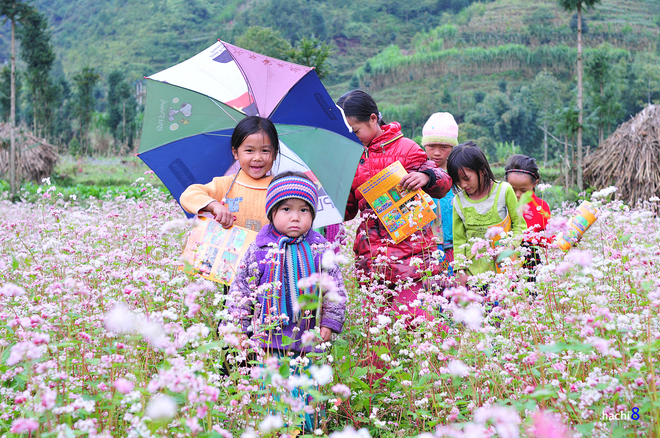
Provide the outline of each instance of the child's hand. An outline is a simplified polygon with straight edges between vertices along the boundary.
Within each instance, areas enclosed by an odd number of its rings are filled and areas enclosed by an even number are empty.
[[[400,184],[403,188],[409,191],[413,191],[419,189],[426,186],[430,182],[430,177],[426,173],[420,172],[413,172],[406,175],[401,179]]]
[[[330,341],[332,333],[332,331],[330,328],[321,326],[320,333],[322,338],[324,342],[326,342]]]
[[[221,203],[217,201],[213,201],[202,210],[209,212],[213,214],[215,220],[219,223],[225,228],[229,228],[232,226],[235,219],[233,213],[228,210],[228,208]]]
[[[461,271],[457,273],[456,277],[459,284],[464,287],[467,287],[467,281],[469,276],[463,271]]]

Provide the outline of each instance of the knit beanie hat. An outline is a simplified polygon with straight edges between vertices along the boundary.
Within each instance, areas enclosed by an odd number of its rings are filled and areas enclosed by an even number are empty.
[[[453,116],[447,112],[433,113],[423,127],[422,136],[422,146],[425,146],[429,144],[446,144],[454,146],[458,146],[458,126]]]
[[[281,201],[291,198],[295,198],[304,200],[310,205],[313,219],[315,218],[318,201],[318,194],[315,184],[310,180],[305,177],[294,175],[280,178],[271,182],[267,189],[266,200],[266,216],[269,216],[272,209]]]

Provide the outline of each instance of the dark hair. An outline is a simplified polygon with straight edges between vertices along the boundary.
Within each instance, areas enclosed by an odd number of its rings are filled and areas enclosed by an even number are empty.
[[[508,175],[510,172],[521,171],[520,173],[526,174],[531,178],[533,183],[535,183],[540,180],[539,168],[535,161],[535,159],[525,155],[520,154],[516,154],[510,157],[505,167],[505,180],[507,180]]]
[[[301,172],[297,171],[285,171],[274,176],[270,183],[271,185],[278,180],[285,177],[289,177],[293,176],[308,180],[313,183],[313,182],[308,176]],[[267,215],[268,220],[272,224],[274,214],[284,202],[285,202],[289,199],[283,199],[275,204],[270,210]],[[314,220],[316,216],[316,209],[307,202],[305,201],[309,206],[312,214]]]
[[[275,158],[279,152],[279,141],[277,131],[273,123],[269,119],[258,116],[249,116],[239,121],[234,130],[231,139],[231,146],[232,150],[236,151],[249,135],[261,132],[264,132],[270,140],[275,152]]]
[[[487,159],[482,150],[473,141],[469,141],[453,148],[447,159],[447,171],[452,180],[454,192],[459,189],[458,183],[460,179],[459,172],[463,169],[468,169],[476,172],[478,180],[478,190],[481,192],[490,188],[495,179]]]
[[[370,95],[362,90],[357,89],[348,92],[341,96],[337,101],[337,105],[342,108],[346,117],[353,117],[360,122],[369,122],[372,113],[377,116],[379,125],[382,126],[387,125],[383,120],[376,103]]]

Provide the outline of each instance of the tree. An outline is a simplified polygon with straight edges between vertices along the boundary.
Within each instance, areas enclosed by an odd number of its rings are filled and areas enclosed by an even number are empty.
[[[11,68],[8,66],[4,66],[0,73],[0,118],[8,123],[10,122],[11,100]],[[16,100],[19,100],[22,83],[20,74],[17,74],[15,78],[15,86]],[[16,123],[16,114],[14,114],[14,123]]]
[[[288,61],[288,54],[292,48],[291,44],[283,38],[279,31],[274,30],[270,27],[250,26],[236,41],[236,45],[248,50],[260,53],[267,56]]]
[[[652,101],[652,94],[660,88],[660,79],[657,74],[660,70],[660,61],[652,54],[643,54],[639,53],[636,57],[633,68],[636,78],[636,83],[645,89],[646,105],[650,105]]]
[[[583,74],[582,57],[582,10],[584,6],[588,7],[592,7],[597,4],[602,0],[558,0],[559,5],[566,11],[577,11],[577,83],[577,102],[578,114],[577,149],[577,184],[580,191],[584,190],[582,172],[582,134],[583,112],[583,89],[582,78]]]
[[[74,81],[77,91],[76,95],[75,112],[80,123],[81,143],[82,154],[85,154],[89,145],[89,127],[94,109],[95,101],[93,94],[95,85],[101,78],[99,74],[92,68],[85,66],[81,72],[74,76]]]
[[[16,86],[15,81],[16,61],[15,50],[16,22],[21,19],[25,13],[29,10],[29,6],[19,0],[0,0],[0,15],[4,16],[6,20],[11,21],[11,56],[10,79],[10,141],[10,190],[12,199],[15,199],[17,192],[16,155],[15,135],[16,103]]]
[[[543,70],[537,74],[531,87],[533,101],[538,113],[544,135],[543,146],[544,155],[543,164],[547,166],[548,156],[548,131],[551,120],[556,109],[561,104],[560,97],[561,87],[559,82],[550,71]]]
[[[570,179],[569,176],[572,166],[572,161],[571,157],[573,154],[569,152],[569,137],[571,140],[571,149],[572,151],[574,137],[580,126],[579,121],[579,111],[572,101],[569,106],[562,108],[556,110],[554,119],[557,124],[557,129],[564,134],[564,168],[565,190],[566,194],[568,195],[571,177]]]
[[[327,63],[327,60],[334,51],[332,45],[321,41],[315,37],[308,38],[304,36],[298,43],[295,48],[291,49],[288,54],[291,62],[315,68],[317,74],[321,80],[330,73],[330,67]]]
[[[604,89],[606,81],[608,81],[610,76],[610,60],[606,51],[602,50],[597,50],[591,59],[587,60],[587,70],[586,68],[587,77],[592,80],[594,92],[594,101],[599,113],[604,106]],[[599,147],[603,142],[603,123],[600,116],[599,119]]]
[[[507,143],[515,142],[527,155],[535,155],[535,149],[540,139],[540,130],[537,129],[536,114],[533,103],[531,90],[527,87],[522,88],[510,98],[506,94],[499,91],[489,93],[482,103],[476,105],[475,110],[468,112],[465,117],[467,122],[487,128],[492,137],[496,142]]]
[[[132,94],[132,90],[130,86],[124,79],[124,74],[119,71],[113,71],[108,77],[108,91],[107,98],[108,110],[107,108],[108,115],[106,123],[112,134],[117,148],[122,145],[131,149],[134,136],[134,122],[137,104]]]
[[[55,60],[55,54],[51,42],[50,32],[48,32],[48,19],[35,8],[30,6],[24,14],[17,32],[20,40],[21,58],[27,64],[26,81],[31,91],[33,112],[33,131],[38,135],[41,130],[47,131],[49,122],[52,117],[52,111],[53,102],[48,99],[52,97],[50,71]]]

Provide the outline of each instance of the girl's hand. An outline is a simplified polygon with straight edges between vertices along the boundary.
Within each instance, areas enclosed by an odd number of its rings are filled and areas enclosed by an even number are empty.
[[[460,285],[464,287],[467,287],[467,281],[469,276],[463,271],[461,271],[456,274],[457,280]]]
[[[406,175],[401,179],[400,184],[402,188],[409,191],[413,191],[419,189],[426,186],[430,182],[430,177],[426,173],[420,172],[413,172]]]
[[[225,228],[230,228],[233,224],[235,217],[228,209],[228,208],[221,203],[217,201],[213,201],[209,204],[203,208],[203,211],[207,211],[213,214],[215,220],[219,223]]]
[[[321,326],[320,333],[322,338],[324,342],[326,342],[330,341],[332,333],[332,331],[330,328]]]

